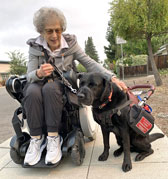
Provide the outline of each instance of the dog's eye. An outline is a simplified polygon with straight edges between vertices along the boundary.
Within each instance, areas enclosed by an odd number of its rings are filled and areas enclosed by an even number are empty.
[[[91,84],[90,82],[88,86],[91,87],[96,86],[92,81]]]
[[[80,86],[84,86],[84,84],[86,83],[82,82],[81,81]]]

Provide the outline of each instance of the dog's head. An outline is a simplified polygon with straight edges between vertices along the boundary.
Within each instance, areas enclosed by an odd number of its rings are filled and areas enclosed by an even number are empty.
[[[77,95],[80,103],[87,105],[94,105],[92,104],[96,102],[98,103],[102,103],[103,100],[108,99],[109,93],[110,95],[111,86],[109,81],[106,76],[101,73],[85,73],[83,74],[79,74],[78,77],[80,80],[79,86],[79,90]]]

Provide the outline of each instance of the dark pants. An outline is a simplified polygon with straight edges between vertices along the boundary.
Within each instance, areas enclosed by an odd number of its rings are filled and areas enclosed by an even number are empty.
[[[24,106],[26,114],[28,126],[30,130],[30,135],[33,136],[42,135],[44,130],[44,126],[46,126],[47,131],[45,132],[58,132],[60,125],[62,115],[63,103],[63,88],[60,82],[58,81],[53,81],[55,82],[51,82],[43,84],[42,82],[28,84],[25,88],[24,95],[25,93],[24,102]]]

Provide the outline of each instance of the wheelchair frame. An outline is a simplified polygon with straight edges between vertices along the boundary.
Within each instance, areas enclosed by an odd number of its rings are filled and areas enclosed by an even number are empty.
[[[60,133],[64,141],[62,146],[62,150],[63,156],[71,155],[72,162],[76,165],[82,165],[85,155],[84,136],[88,137],[90,141],[94,140],[96,136],[95,135],[95,129],[88,124],[89,120],[84,119],[89,117],[91,111],[92,110],[85,106],[76,105],[70,102],[67,96],[67,88],[65,85],[64,92],[65,90],[64,96],[65,100],[64,101],[64,105],[62,121],[64,127]],[[18,76],[12,76],[7,80],[6,85],[6,89],[10,96],[18,101],[21,105],[14,113],[12,120],[12,124],[16,134],[17,135],[13,136],[10,142],[10,155],[13,161],[18,164],[22,164],[23,167],[54,167],[59,164],[53,165],[45,165],[44,158],[45,150],[43,155],[42,153],[42,158],[39,163],[33,166],[25,166],[23,162],[28,147],[30,142],[30,136],[27,132],[23,132],[22,129],[26,115],[23,106],[23,89],[27,82],[26,76],[16,77]],[[22,119],[18,118],[21,113],[22,115]],[[89,114],[86,112],[89,111]],[[90,120],[94,121],[93,119]]]

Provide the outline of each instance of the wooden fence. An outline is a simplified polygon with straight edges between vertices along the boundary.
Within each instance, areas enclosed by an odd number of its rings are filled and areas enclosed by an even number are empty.
[[[168,55],[162,55],[160,56],[154,56],[154,58],[157,68],[160,69],[168,68]],[[149,71],[152,71],[152,68],[150,62],[149,65]]]
[[[124,67],[124,69],[121,67],[119,68],[120,78],[123,78],[123,70],[124,72],[124,78],[127,77],[141,76],[146,75],[148,74],[147,67],[147,65],[142,65],[140,66],[134,66]]]
[[[150,74],[152,74],[152,68],[150,63],[148,63],[148,65],[133,66],[125,67],[124,66],[124,70],[120,65],[119,70],[120,79],[121,78],[123,78],[123,70],[124,72],[124,78],[131,77],[140,76],[144,76]],[[154,58],[157,68],[160,69],[168,68],[168,55],[163,55],[161,56],[154,56]]]

